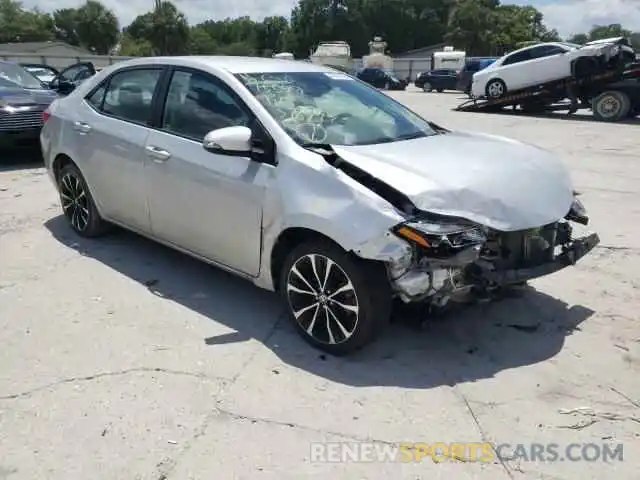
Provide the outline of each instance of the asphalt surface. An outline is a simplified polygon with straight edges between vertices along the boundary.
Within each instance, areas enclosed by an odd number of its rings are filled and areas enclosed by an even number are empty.
[[[23,156],[1,153],[0,185],[0,480],[91,479],[107,480],[266,479],[334,478],[339,479],[420,479],[453,478],[502,479],[637,478],[640,443],[640,274],[640,137],[639,123],[602,125],[583,117],[540,118],[451,112],[462,97],[455,93],[429,94],[415,91],[391,94],[429,118],[448,127],[505,135],[556,151],[568,165],[593,221],[590,228],[601,233],[602,245],[578,265],[532,283],[533,288],[519,297],[473,307],[420,327],[416,318],[400,318],[379,342],[354,357],[342,360],[323,356],[302,342],[285,320],[275,295],[132,234],[121,232],[90,242],[76,237],[62,219],[56,193],[41,167]],[[358,442],[367,439],[379,446],[405,442],[492,442],[496,444],[557,444],[561,453],[568,444],[592,444],[591,460],[603,443],[624,445],[624,461],[527,461],[521,450],[518,459],[490,462],[434,462],[429,456],[416,463],[311,462],[311,442]]]

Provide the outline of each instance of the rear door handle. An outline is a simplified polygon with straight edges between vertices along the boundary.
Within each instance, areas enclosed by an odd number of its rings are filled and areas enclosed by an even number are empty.
[[[76,121],[75,121],[73,125],[74,125],[74,129],[79,132],[85,134],[90,132],[91,130],[91,126],[84,122]]]
[[[162,163],[166,161],[171,157],[171,153],[158,147],[154,146],[146,146],[145,149],[148,156],[152,157],[154,161],[158,163]]]

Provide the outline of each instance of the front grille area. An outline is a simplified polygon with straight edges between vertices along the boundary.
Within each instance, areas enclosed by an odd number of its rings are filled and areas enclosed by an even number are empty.
[[[42,115],[43,107],[38,106],[28,110],[18,111],[4,111],[0,110],[0,132],[18,132],[22,130],[41,127],[42,125]]]
[[[514,232],[502,232],[492,231],[480,255],[484,259],[491,261],[499,269],[514,269],[532,267],[543,264],[553,259],[555,246],[559,243],[557,242],[558,222],[538,228]]]

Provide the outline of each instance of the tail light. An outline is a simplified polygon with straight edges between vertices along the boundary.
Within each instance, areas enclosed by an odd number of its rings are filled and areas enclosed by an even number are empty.
[[[47,109],[43,111],[41,117],[43,125],[45,123],[46,123],[49,118],[50,118],[51,114],[48,108]]]

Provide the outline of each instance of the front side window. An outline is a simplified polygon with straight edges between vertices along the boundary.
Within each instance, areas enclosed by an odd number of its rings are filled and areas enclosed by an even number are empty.
[[[115,74],[110,79],[103,102],[102,111],[107,114],[112,115],[121,119],[143,124],[147,124],[151,121],[153,95],[162,71],[158,69],[136,69],[123,71]]]
[[[423,137],[435,134],[428,122],[388,96],[342,73],[316,72],[243,73],[236,75],[246,87],[263,105],[290,136],[300,145],[317,144],[360,145],[385,143]]]
[[[222,82],[206,74],[192,71],[175,71],[170,84],[164,110],[162,128],[167,131],[199,141],[203,140],[205,135],[212,130],[233,126],[250,126],[251,118],[246,111],[233,96]]]

